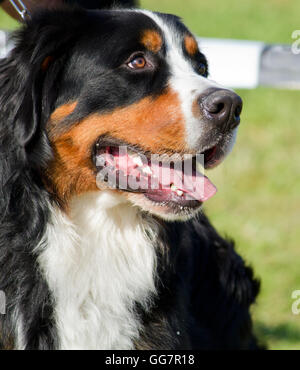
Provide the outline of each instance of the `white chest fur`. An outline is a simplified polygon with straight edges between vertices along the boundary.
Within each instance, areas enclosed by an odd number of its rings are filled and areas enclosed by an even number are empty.
[[[139,338],[140,322],[134,311],[134,303],[138,302],[146,307],[150,304],[151,296],[155,295],[154,275],[156,260],[156,254],[150,239],[155,238],[156,227],[143,219],[138,209],[123,201],[120,196],[105,192],[88,194],[80,197],[72,202],[70,217],[58,210],[53,210],[52,221],[45,236],[45,242],[38,248],[43,248],[39,260],[40,266],[54,297],[55,314],[58,330],[61,349],[133,349],[133,339]]]

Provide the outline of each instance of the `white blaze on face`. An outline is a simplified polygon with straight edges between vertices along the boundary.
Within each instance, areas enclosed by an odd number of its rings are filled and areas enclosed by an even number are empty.
[[[142,10],[143,13],[153,19],[163,32],[167,49],[167,59],[171,72],[171,76],[169,84],[172,89],[177,92],[180,98],[182,111],[184,115],[186,124],[186,138],[187,144],[190,149],[197,149],[202,133],[200,122],[200,119],[193,115],[193,104],[203,92],[209,88],[215,87],[218,88],[225,88],[216,83],[196,73],[190,61],[184,56],[182,47],[183,43],[183,35],[174,27],[171,24],[167,23],[158,15],[149,11]]]

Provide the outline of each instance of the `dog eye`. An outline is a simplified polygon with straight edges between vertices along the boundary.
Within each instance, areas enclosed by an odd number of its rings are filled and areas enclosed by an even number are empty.
[[[132,69],[141,69],[145,68],[146,64],[147,64],[146,59],[142,56],[137,56],[139,57],[134,57],[128,64],[128,66]]]
[[[204,63],[200,63],[198,67],[198,71],[200,75],[205,76],[207,75],[207,68],[205,64]]]

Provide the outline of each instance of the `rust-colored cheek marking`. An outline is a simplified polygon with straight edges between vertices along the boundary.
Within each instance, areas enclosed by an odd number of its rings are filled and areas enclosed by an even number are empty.
[[[187,52],[190,56],[194,56],[197,53],[198,49],[198,44],[194,37],[190,35],[186,35],[184,39],[184,45]]]
[[[52,141],[55,157],[47,172],[48,181],[53,184],[53,191],[63,203],[67,203],[71,196],[93,190],[97,190],[95,169],[92,160],[92,150],[98,138],[103,134],[126,142],[132,145],[136,144],[144,150],[156,154],[182,152],[185,148],[185,124],[178,95],[169,89],[166,93],[154,99],[149,97],[145,98],[139,102],[127,107],[118,109],[108,114],[93,114],[72,127],[69,131],[57,137],[53,136]]]
[[[145,30],[143,34],[141,39],[141,43],[149,50],[155,53],[156,53],[161,50],[163,43],[162,37],[161,36],[157,31],[153,30]]]

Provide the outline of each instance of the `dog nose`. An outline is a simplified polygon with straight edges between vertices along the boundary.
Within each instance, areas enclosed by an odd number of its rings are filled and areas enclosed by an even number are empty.
[[[227,129],[232,129],[239,125],[240,121],[240,116],[242,109],[242,99],[235,93],[229,90],[223,89],[215,89],[203,98],[202,97],[201,102],[202,108],[206,116],[215,123]]]

